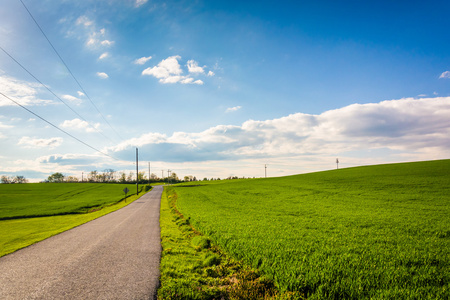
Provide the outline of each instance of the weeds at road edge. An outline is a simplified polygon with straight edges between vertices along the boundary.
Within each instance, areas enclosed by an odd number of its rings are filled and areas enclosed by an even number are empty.
[[[212,245],[210,240],[190,225],[190,219],[186,219],[176,208],[177,195],[172,188],[165,188],[161,200],[161,213],[160,218],[162,253],[160,268],[160,287],[158,291],[158,299],[295,299],[305,299],[298,294],[290,293],[280,293],[276,288],[273,282],[262,276],[258,270],[252,269],[229,257],[215,245]]]

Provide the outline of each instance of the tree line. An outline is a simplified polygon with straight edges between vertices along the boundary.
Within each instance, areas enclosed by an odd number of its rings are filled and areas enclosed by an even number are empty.
[[[28,181],[25,177],[20,175],[11,177],[9,176],[3,175],[2,177],[1,175],[0,182],[3,184],[13,184],[17,183],[20,184],[24,183],[28,183]]]
[[[118,172],[112,169],[107,169],[100,172],[96,170],[91,171],[81,178],[81,179],[75,176],[66,176],[59,172],[54,173],[49,176],[44,182],[55,183],[59,183],[66,182],[71,183],[78,182],[101,183],[122,183],[127,184],[134,183],[138,180],[139,184],[161,182],[176,183],[181,182],[176,173],[172,172],[170,176],[165,178],[160,178],[152,172],[149,179],[145,173],[146,172],[139,172],[136,179],[136,173],[132,172],[127,173],[125,172]]]

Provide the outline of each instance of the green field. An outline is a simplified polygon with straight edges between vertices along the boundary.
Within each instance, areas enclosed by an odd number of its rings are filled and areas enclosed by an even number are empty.
[[[82,224],[118,209],[126,205],[137,198],[136,193],[136,185],[85,183],[41,183],[37,184],[0,184],[0,257],[61,232]],[[129,190],[128,197],[124,202],[125,196],[123,190],[126,186]]]
[[[177,194],[177,208],[192,224],[233,257],[261,270],[268,278],[274,280],[280,291],[294,291],[301,297],[312,299],[450,299],[450,160],[435,161],[351,168],[279,178],[194,183],[190,186],[170,186]]]

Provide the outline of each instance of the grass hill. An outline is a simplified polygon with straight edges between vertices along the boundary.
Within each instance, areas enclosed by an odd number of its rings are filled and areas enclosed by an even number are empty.
[[[233,257],[259,269],[268,278],[274,281],[280,291],[291,291],[300,298],[319,299],[412,299],[444,299],[450,296],[450,160],[381,165],[343,169],[277,178],[212,182],[172,187],[172,191],[177,194],[177,209],[199,230]]]

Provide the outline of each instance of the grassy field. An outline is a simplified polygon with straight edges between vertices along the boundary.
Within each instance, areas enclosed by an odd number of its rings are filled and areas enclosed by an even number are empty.
[[[59,233],[97,218],[122,207],[133,201],[137,198],[135,185],[74,183],[60,183],[56,184],[43,183],[39,184],[0,184],[0,257],[7,254]],[[128,197],[125,202],[123,190],[126,186],[130,190]]]
[[[177,194],[177,208],[194,226],[233,257],[259,269],[268,278],[274,281],[280,291],[295,291],[302,297],[313,299],[449,299],[450,293],[450,160],[435,161],[351,168],[279,178],[223,181],[210,183],[198,182],[190,186],[176,186],[167,188]]]
[[[162,195],[160,217],[162,254],[160,266],[160,287],[158,291],[158,299],[170,300],[185,299],[257,299],[269,296],[282,296],[274,289],[273,281],[268,281],[255,270],[248,267],[224,254],[218,247],[212,245],[209,239],[191,227],[189,221],[176,208],[177,197],[172,188],[169,192],[165,189]],[[278,299],[289,299],[289,296]]]

